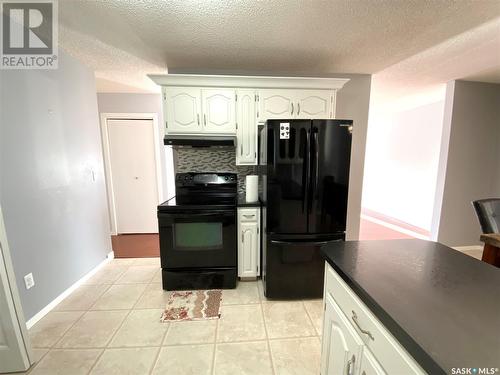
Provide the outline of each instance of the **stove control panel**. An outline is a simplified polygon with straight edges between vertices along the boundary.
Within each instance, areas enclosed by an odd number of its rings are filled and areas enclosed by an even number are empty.
[[[206,185],[236,184],[237,180],[237,175],[234,173],[176,173],[176,186],[183,186]]]

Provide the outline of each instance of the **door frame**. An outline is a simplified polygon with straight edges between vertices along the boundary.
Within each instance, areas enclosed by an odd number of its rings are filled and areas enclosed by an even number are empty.
[[[117,227],[116,210],[113,187],[112,183],[113,179],[110,162],[111,160],[110,156],[109,137],[107,122],[109,120],[151,120],[153,128],[154,153],[155,159],[156,178],[158,201],[160,204],[163,200],[163,186],[162,182],[161,153],[160,131],[158,125],[158,115],[155,113],[100,113],[101,127],[101,134],[103,153],[105,174],[109,213],[111,229],[111,235],[117,235]]]
[[[26,371],[34,362],[34,358],[31,346],[31,342],[29,336],[17,286],[6,233],[1,206],[0,207],[0,277],[5,283],[8,293],[6,294],[7,298],[7,305],[10,312],[10,318],[13,322],[17,322],[14,328],[17,341],[20,344],[19,347]]]

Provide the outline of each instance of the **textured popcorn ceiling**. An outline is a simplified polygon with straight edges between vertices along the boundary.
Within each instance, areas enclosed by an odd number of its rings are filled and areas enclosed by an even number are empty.
[[[500,1],[479,1],[365,0],[323,1],[315,0],[221,1],[159,0],[155,1],[135,0],[78,1],[60,0],[59,4],[61,46],[97,70],[98,83],[107,87],[104,91],[112,91],[113,83],[117,83],[121,90],[126,89],[144,91],[154,90],[143,76],[148,73],[167,73],[167,68],[172,70],[245,71],[284,74],[290,73],[328,74],[337,72],[350,73],[376,73],[482,25],[500,16]]]
[[[373,93],[383,94],[383,97],[374,97],[373,100],[389,100],[403,96],[410,90],[414,96],[420,91],[428,91],[430,87],[455,79],[475,80],[487,82],[500,83],[500,17],[428,49],[389,67],[374,75],[372,81]]]

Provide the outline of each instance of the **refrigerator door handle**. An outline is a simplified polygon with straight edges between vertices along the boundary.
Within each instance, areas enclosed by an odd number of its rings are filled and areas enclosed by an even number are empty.
[[[306,148],[305,153],[306,157],[305,164],[306,168],[305,172],[306,174],[305,185],[303,201],[303,207],[305,202],[306,211],[309,211],[309,202],[310,178],[311,180],[310,169],[311,158],[310,151],[311,153],[310,140],[310,132],[309,128],[306,132]]]
[[[313,135],[315,143],[315,179],[314,177],[315,183],[313,191],[318,189],[319,183],[319,148],[318,133],[316,130]]]

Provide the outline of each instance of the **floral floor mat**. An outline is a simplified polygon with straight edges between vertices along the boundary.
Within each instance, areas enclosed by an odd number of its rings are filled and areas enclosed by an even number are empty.
[[[172,292],[167,302],[166,308],[161,317],[161,322],[179,321],[188,320],[199,320],[216,319],[220,318],[221,312],[220,313],[222,298],[222,290],[197,290],[193,291],[176,291]]]

